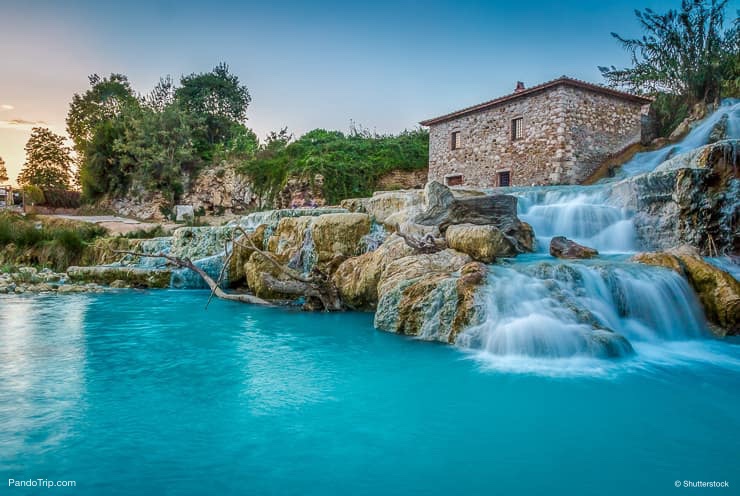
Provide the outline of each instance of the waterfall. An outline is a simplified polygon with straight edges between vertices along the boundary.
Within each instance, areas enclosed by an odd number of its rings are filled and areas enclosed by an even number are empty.
[[[597,249],[603,252],[635,252],[635,232],[630,218],[630,214],[626,209],[606,203],[604,187],[564,186],[566,187],[541,187],[517,190],[510,192],[519,198],[518,209],[519,218],[531,225],[536,233],[538,244],[538,251],[547,252],[550,240],[554,236],[565,236],[577,242]]]
[[[708,143],[711,134],[714,129],[722,120],[726,119],[726,127],[725,136],[730,139],[740,139],[740,99],[725,99],[718,109],[703,120],[695,125],[683,139],[675,144],[669,145],[658,150],[636,154],[633,158],[622,166],[617,177],[628,177],[643,173],[652,171],[659,165],[670,158],[695,149]]]
[[[621,253],[634,252],[637,248],[636,235],[632,220],[632,213],[609,196],[609,190],[615,179],[611,178],[593,186],[558,186],[523,188],[510,188],[509,193],[519,197],[519,217],[533,227],[538,241],[538,251],[547,253],[550,239],[555,236],[565,236],[577,242],[606,253]],[[688,154],[707,143],[715,127],[721,124],[725,127],[725,136],[734,139],[740,138],[740,99],[727,99],[716,111],[694,126],[680,142],[654,151],[636,154],[632,159],[621,167],[619,174],[621,178],[652,171],[667,160],[673,157],[680,161],[679,155]],[[674,166],[682,166],[678,161]],[[686,156],[684,162],[691,157]]]
[[[486,319],[482,324],[469,328],[458,336],[456,344],[499,361],[518,357],[556,359],[619,357],[628,355],[639,349],[655,351],[684,341],[708,338],[709,334],[699,302],[686,281],[678,274],[667,269],[628,262],[626,254],[637,250],[632,213],[609,194],[614,178],[592,186],[560,186],[525,188],[511,188],[508,192],[518,197],[519,217],[533,227],[538,243],[537,254],[519,257],[504,264],[491,266],[485,294]],[[621,168],[621,177],[650,172],[658,168],[685,167],[691,160],[691,152],[707,143],[718,125],[723,126],[725,138],[740,139],[740,100],[728,100],[715,112],[693,127],[680,142],[655,151],[638,154]],[[569,261],[555,260],[545,255],[551,237],[561,235],[601,251],[601,256],[591,261]],[[738,277],[737,261],[725,257],[707,260]]]
[[[310,273],[317,261],[317,256],[312,235],[312,227],[310,224],[304,231],[303,241],[300,249],[293,255],[289,261],[288,266],[294,269],[299,270],[304,274]]]
[[[666,269],[623,262],[547,262],[535,260],[530,262],[491,267],[490,281],[486,291],[487,316],[484,322],[463,332],[457,339],[457,345],[497,355],[561,358],[578,356],[599,357],[615,357],[632,353],[631,342],[652,342],[701,338],[706,335],[704,320],[698,301],[686,282],[677,274]]]
[[[208,289],[208,286],[196,272],[186,268],[173,269],[170,281],[170,287],[177,289]],[[224,264],[224,259],[223,254],[218,254],[212,256],[200,259],[192,262],[198,267],[204,270],[214,281],[218,281],[220,275]],[[228,287],[228,271],[226,271],[222,280],[221,287]]]
[[[388,233],[383,226],[383,225],[376,222],[373,222],[369,233],[363,237],[361,241],[363,249],[363,253],[366,253],[374,251],[384,242],[388,235]]]

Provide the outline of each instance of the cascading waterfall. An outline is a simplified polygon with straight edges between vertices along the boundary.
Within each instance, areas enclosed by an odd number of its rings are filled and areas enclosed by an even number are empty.
[[[311,226],[309,226],[304,230],[303,242],[299,251],[297,251],[289,261],[289,267],[299,270],[304,274],[308,274],[312,270],[316,263],[317,259]]]
[[[667,159],[703,146],[718,123],[724,125],[726,137],[740,139],[740,100],[724,101],[718,110],[696,125],[681,142],[656,151],[638,154],[623,166],[617,177],[592,186],[562,186],[508,189],[519,199],[519,218],[533,226],[538,242],[537,253],[510,260],[508,264],[491,266],[488,286],[485,295],[486,317],[484,322],[468,329],[457,337],[457,345],[482,352],[495,360],[519,357],[559,358],[624,356],[633,353],[634,347],[698,339],[708,336],[705,320],[696,296],[682,277],[670,270],[628,262],[628,254],[638,249],[630,211],[609,201],[608,184],[616,179],[652,171]],[[602,256],[592,261],[555,261],[546,255],[550,239],[555,236],[565,236],[579,243],[598,249]],[[723,258],[708,260],[736,276],[739,272],[732,260]]]
[[[631,342],[665,340],[682,340],[699,338],[706,335],[706,329],[697,299],[685,281],[677,274],[666,269],[621,262],[576,263],[535,261],[493,267],[487,294],[487,314],[485,322],[469,329],[458,337],[458,344],[471,348],[484,350],[492,354],[563,358],[575,356],[613,357],[631,354]]]
[[[628,252],[635,251],[635,231],[628,211],[621,207],[607,204],[603,187],[588,187],[566,186],[533,188],[529,190],[513,190],[512,194],[519,197],[519,217],[533,227],[537,236],[538,244],[538,251],[547,251],[551,237],[565,236],[579,243],[596,248],[603,252]]]
[[[725,99],[717,110],[695,126],[680,142],[649,152],[639,153],[621,167],[617,175],[618,179],[652,171],[663,162],[675,156],[695,149],[707,144],[713,130],[721,121],[725,120],[726,136],[731,139],[740,139],[740,99]]]
[[[388,233],[381,223],[373,222],[369,233],[362,238],[363,253],[366,253],[374,251],[384,242],[388,235]]]

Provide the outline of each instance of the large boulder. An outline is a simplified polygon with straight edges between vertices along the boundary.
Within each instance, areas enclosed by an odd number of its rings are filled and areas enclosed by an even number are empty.
[[[449,227],[462,224],[467,225],[492,226],[514,245],[513,254],[532,251],[534,247],[534,236],[532,228],[528,224],[521,222],[517,215],[517,198],[510,195],[487,195],[476,192],[465,192],[456,196],[450,189],[435,181],[428,183],[425,192],[425,209],[413,219],[412,226],[431,227],[444,235]],[[460,236],[454,235],[457,241],[461,240]],[[479,231],[477,236],[481,236],[484,231]],[[414,232],[407,228],[405,232]]]
[[[378,283],[384,270],[391,262],[414,254],[414,250],[406,244],[402,238],[393,234],[376,250],[345,260],[338,268],[334,274],[332,280],[338,291],[343,302],[350,308],[358,310],[372,310],[376,308],[378,297]]]
[[[193,260],[197,260],[223,253],[227,244],[231,241],[233,232],[231,228],[223,226],[217,227],[186,227],[180,228],[174,231],[171,241],[171,255],[186,258]]]
[[[454,343],[457,336],[464,328],[482,322],[484,312],[481,305],[477,303],[475,295],[485,279],[486,266],[478,262],[472,262],[469,256],[451,249],[432,254],[414,255],[396,260],[388,265],[381,276],[378,286],[379,300],[375,318],[375,327],[386,331],[419,337],[423,339]]]
[[[280,219],[272,236],[270,236],[267,242],[267,250],[274,255],[282,262],[287,262],[297,254],[301,250],[313,217],[307,216],[299,217],[285,217]]]
[[[458,224],[494,225],[505,231],[512,227],[519,222],[517,215],[517,198],[510,195],[483,195],[456,199],[450,189],[433,180],[427,186],[425,191],[426,197],[426,210],[415,217],[414,222],[419,224],[439,226],[440,231],[444,232],[449,225]]]
[[[248,240],[240,238],[233,244],[228,270],[229,282],[231,286],[238,286],[246,282],[246,266],[255,250],[252,245],[261,250],[264,250],[265,234],[267,226],[263,224],[256,228],[253,232],[247,233]]]
[[[445,238],[449,247],[456,250],[467,254],[475,260],[486,263],[493,263],[497,257],[510,257],[518,254],[517,243],[495,226],[488,225],[460,224],[448,227],[445,234]]]
[[[342,201],[341,206],[351,211],[368,213],[373,220],[389,229],[394,229],[396,225],[406,222],[421,211],[421,206],[424,200],[424,190],[400,190],[398,191],[389,191],[375,192],[371,198],[350,199]]]
[[[286,275],[264,256],[258,252],[253,252],[244,267],[246,281],[248,286],[252,293],[261,298],[268,300],[291,300],[295,299],[295,295],[283,294],[272,290],[265,280],[266,275],[281,281],[287,281],[291,279]]]
[[[326,265],[337,257],[349,257],[361,254],[363,250],[363,238],[370,233],[371,223],[369,215],[361,213],[345,213],[341,214],[330,214],[316,217],[311,224],[311,233],[317,258],[317,265]]]
[[[268,237],[265,248],[278,262],[306,274],[316,268],[331,274],[344,259],[360,255],[365,249],[364,237],[369,234],[371,226],[370,216],[363,213],[333,213],[317,216],[281,217],[272,235]],[[234,263],[240,265],[245,257],[250,257],[243,265],[244,276],[248,286],[257,296],[267,299],[294,299],[296,296],[274,293],[265,282],[264,273],[279,280],[290,280],[277,267],[258,253],[251,253],[247,251],[239,254],[240,259]],[[255,236],[264,238],[270,227],[264,225]],[[239,275],[239,266],[233,269]]]
[[[632,260],[642,263],[669,268],[684,276],[697,294],[702,305],[707,318],[712,325],[711,330],[719,336],[740,334],[740,283],[733,276],[717,267],[706,262],[691,249],[683,248],[671,252],[651,253],[639,253]]]
[[[549,250],[551,256],[558,258],[569,259],[585,259],[592,258],[598,255],[598,251],[596,249],[581,245],[563,236],[556,236],[551,239]]]

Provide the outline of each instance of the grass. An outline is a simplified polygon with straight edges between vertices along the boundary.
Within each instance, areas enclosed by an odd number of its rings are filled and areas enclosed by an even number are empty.
[[[16,213],[2,212],[0,216],[0,263],[7,265],[26,265],[52,268],[57,271],[66,270],[68,266],[75,264],[82,258],[85,248],[95,239],[107,234],[107,230],[101,226],[85,223],[79,223],[58,219],[48,219],[40,220],[33,216],[24,216]]]

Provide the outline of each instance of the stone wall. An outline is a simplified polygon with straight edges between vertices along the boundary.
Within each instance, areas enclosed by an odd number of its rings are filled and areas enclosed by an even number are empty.
[[[498,187],[498,173],[509,171],[511,186],[520,186],[579,183],[591,174],[604,159],[640,139],[641,104],[566,85],[560,85],[541,92],[514,99],[483,111],[461,116],[453,120],[432,125],[430,129],[430,146],[429,179],[445,183],[445,179],[458,174],[463,176],[462,186],[487,187]],[[512,119],[523,119],[523,137],[512,141],[511,133]],[[459,131],[461,142],[459,149],[451,150],[451,134]]]
[[[642,104],[578,88],[565,86],[564,93],[566,112],[566,144],[564,160],[561,164],[560,178],[557,182],[572,184],[580,183],[594,172],[602,162],[641,140]]]
[[[376,185],[376,190],[381,191],[405,189],[419,189],[423,188],[427,181],[428,173],[427,169],[412,170],[410,171],[396,169],[387,173],[380,177]]]

